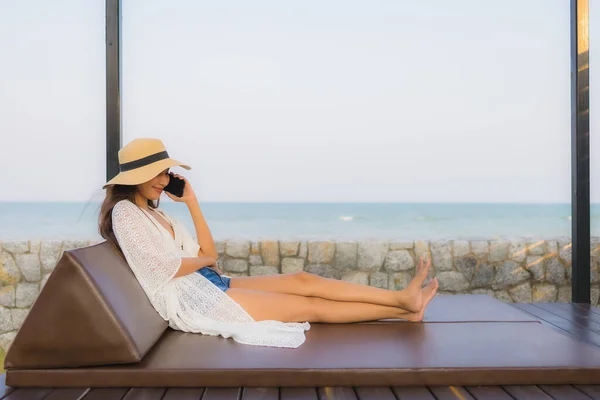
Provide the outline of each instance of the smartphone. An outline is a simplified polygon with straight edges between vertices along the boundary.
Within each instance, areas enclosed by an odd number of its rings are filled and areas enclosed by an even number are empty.
[[[172,194],[178,197],[182,197],[184,192],[185,182],[183,179],[178,178],[174,176],[170,173],[170,180],[167,186],[165,186],[163,190]]]

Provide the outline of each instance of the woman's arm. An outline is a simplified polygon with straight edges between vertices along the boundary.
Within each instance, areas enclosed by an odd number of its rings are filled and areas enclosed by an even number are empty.
[[[187,275],[195,272],[205,267],[210,267],[216,264],[216,260],[211,257],[202,256],[204,257],[182,258],[181,260],[181,264],[179,268],[174,277],[179,277]]]
[[[194,224],[197,239],[200,249],[198,252],[198,257],[211,257],[215,260],[218,260],[218,253],[210,231],[201,210],[195,193],[189,181],[184,177],[177,174],[172,175],[185,181],[184,192],[182,197],[177,197],[167,192],[165,192],[170,198],[176,202],[184,202],[188,208]]]
[[[190,212],[195,228],[197,238],[200,249],[197,256],[201,257],[206,256],[211,257],[215,260],[219,257],[216,248],[212,235],[203,215],[198,202],[195,198],[186,202],[187,207]]]

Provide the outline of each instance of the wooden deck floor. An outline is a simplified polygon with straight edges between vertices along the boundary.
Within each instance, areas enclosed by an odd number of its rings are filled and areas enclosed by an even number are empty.
[[[528,399],[566,399],[571,400],[588,399],[600,399],[600,385],[549,385],[525,386],[457,387],[453,386],[435,387],[329,387],[307,388],[134,388],[20,388],[14,389],[4,386],[4,374],[0,379],[0,399],[5,400],[166,400],[267,400],[304,399],[308,400],[353,399],[384,400],[425,399],[429,400],[456,399],[460,400],[475,399]],[[514,304],[514,307],[536,318],[549,328],[578,340],[600,347],[600,308],[580,305],[558,303]]]

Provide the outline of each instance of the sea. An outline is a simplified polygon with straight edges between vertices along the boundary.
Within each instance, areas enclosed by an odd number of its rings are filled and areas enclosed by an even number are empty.
[[[571,236],[571,204],[421,203],[231,203],[207,202],[200,205],[215,240],[409,240],[548,239]],[[93,240],[100,239],[97,229],[100,202],[0,202],[0,240],[13,240],[76,239]],[[194,227],[185,204],[163,201],[160,207],[172,216],[183,222],[194,235]],[[592,204],[591,209],[591,236],[600,238],[600,204]]]

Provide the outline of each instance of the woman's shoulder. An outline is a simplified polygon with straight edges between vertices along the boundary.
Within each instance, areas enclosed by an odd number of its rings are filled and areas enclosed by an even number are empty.
[[[132,202],[128,200],[124,199],[119,201],[113,206],[112,213],[113,217],[115,216],[130,215],[138,211],[138,206]]]
[[[126,209],[137,206],[130,201],[126,199],[122,199],[124,200],[119,200],[113,207],[113,211],[115,210]]]

